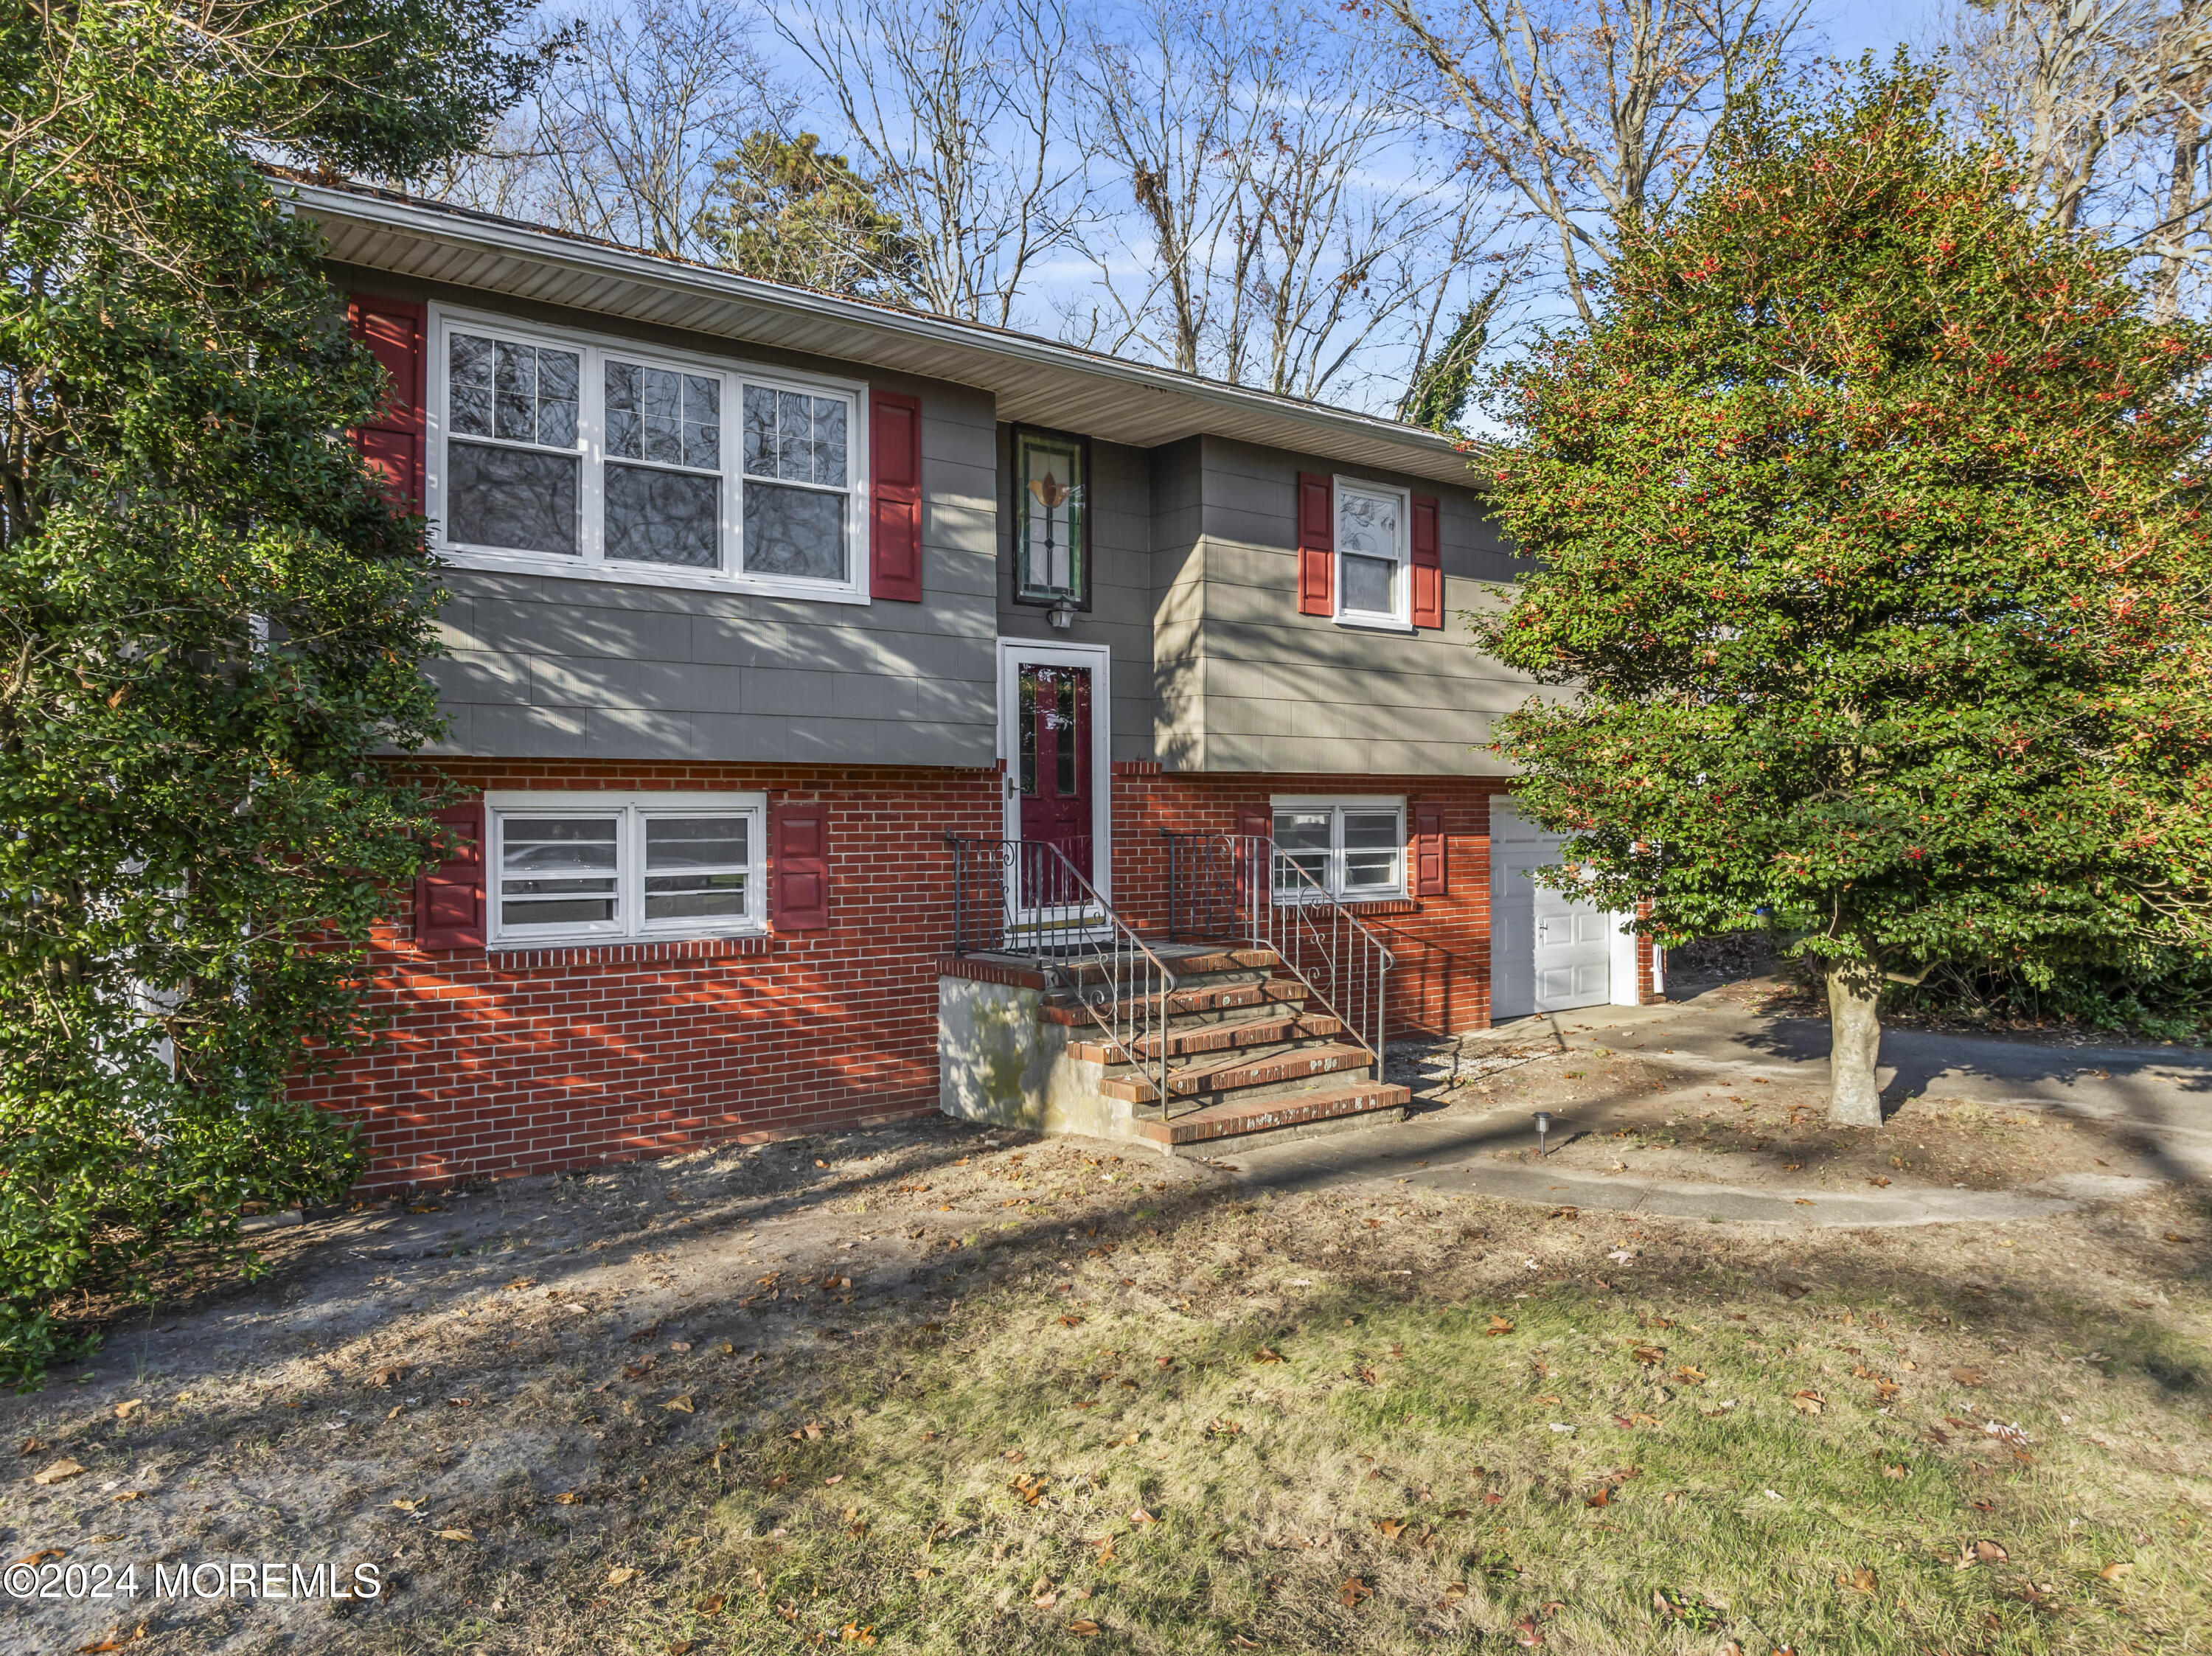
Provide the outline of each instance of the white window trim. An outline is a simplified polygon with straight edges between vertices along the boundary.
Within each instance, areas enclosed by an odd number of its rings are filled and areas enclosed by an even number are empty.
[[[749,593],[865,605],[870,604],[869,400],[866,384],[755,364],[715,355],[678,353],[613,335],[536,325],[490,312],[434,305],[428,306],[425,332],[425,512],[434,525],[430,546],[446,562],[460,568],[685,590]],[[577,556],[504,550],[455,543],[444,534],[449,330],[477,331],[580,355],[578,453],[583,458]],[[708,571],[604,559],[603,536],[605,355],[654,367],[721,377],[722,503],[720,544],[724,568]],[[843,583],[737,572],[742,551],[743,423],[742,386],[745,385],[845,398],[850,406],[848,431],[848,500],[847,579]]]
[[[1334,814],[1328,879],[1322,883],[1328,900],[1349,905],[1403,901],[1409,896],[1408,874],[1411,853],[1407,837],[1406,798],[1401,796],[1270,796],[1270,836],[1274,812],[1329,810]],[[1397,817],[1398,880],[1388,889],[1366,889],[1354,894],[1343,889],[1343,815],[1347,811],[1386,811],[1395,812]],[[1302,885],[1290,892],[1276,889],[1272,895],[1275,906],[1287,907],[1319,901]]]
[[[1343,627],[1412,634],[1415,630],[1411,621],[1410,535],[1411,526],[1411,490],[1366,478],[1337,474],[1332,477],[1330,533],[1333,561],[1332,578],[1335,622]],[[1344,555],[1338,530],[1337,514],[1343,491],[1347,486],[1368,493],[1394,495],[1400,503],[1397,573],[1393,580],[1393,610],[1391,614],[1347,610],[1345,606]]]
[[[486,793],[485,903],[489,948],[494,951],[604,943],[675,941],[762,934],[767,931],[767,797],[763,792],[617,792],[579,790],[572,792],[495,792]],[[509,930],[504,925],[501,896],[505,824],[510,817],[554,815],[618,815],[617,872],[618,921]],[[656,815],[744,816],[750,822],[747,914],[741,919],[648,921],[644,918],[644,822]]]

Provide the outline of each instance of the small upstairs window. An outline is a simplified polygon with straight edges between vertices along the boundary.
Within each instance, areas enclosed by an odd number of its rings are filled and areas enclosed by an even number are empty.
[[[1340,478],[1335,482],[1335,543],[1339,562],[1337,615],[1340,621],[1408,626],[1407,601],[1409,584],[1405,576],[1407,521],[1406,496],[1396,490]]]
[[[1081,606],[1088,603],[1089,519],[1087,506],[1087,446],[1081,438],[1018,428],[1014,433],[1016,492],[1017,597],[1024,601],[1050,604],[1065,602]]]

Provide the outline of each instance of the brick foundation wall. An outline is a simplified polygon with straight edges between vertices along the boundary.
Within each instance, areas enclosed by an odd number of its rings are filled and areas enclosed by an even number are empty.
[[[363,1189],[404,1187],[677,1153],[716,1141],[781,1137],[929,1112],[937,1107],[938,973],[952,934],[952,865],[945,832],[991,838],[1002,831],[996,770],[473,761],[447,763],[444,772],[467,789],[764,791],[771,802],[818,801],[830,810],[830,923],[826,931],[700,942],[625,943],[513,952],[417,950],[406,921],[379,937],[372,955],[373,1000],[391,1022],[375,1045],[302,1088],[303,1096],[360,1120],[373,1161]],[[1168,857],[1159,830],[1231,832],[1278,794],[1389,794],[1443,814],[1448,891],[1358,909],[1395,952],[1388,1016],[1391,1034],[1450,1034],[1490,1023],[1489,812],[1504,781],[1480,778],[1167,775],[1148,762],[1114,767],[1114,906],[1150,936],[1165,930]],[[1638,949],[1638,991],[1655,999],[1649,945]]]
[[[523,952],[416,951],[407,924],[379,938],[371,961],[374,999],[392,1021],[374,1045],[302,1089],[305,1097],[360,1119],[373,1160],[365,1190],[534,1172],[686,1150],[712,1141],[778,1137],[932,1111],[937,1104],[937,960],[952,931],[951,859],[941,835],[999,833],[999,780],[994,770],[453,761],[442,769],[468,788],[766,791],[771,803],[818,800],[830,810],[830,916],[827,931],[694,943],[629,943]]]
[[[1146,761],[1115,766],[1113,905],[1141,927],[1164,927],[1168,907],[1168,853],[1160,830],[1236,833],[1245,815],[1267,815],[1273,795],[1404,796],[1408,814],[1423,808],[1442,811],[1447,852],[1447,894],[1356,907],[1353,912],[1384,940],[1395,959],[1389,981],[1388,1018],[1390,1034],[1441,1034],[1486,1028],[1490,1022],[1490,801],[1509,789],[1505,779],[1391,776],[1167,774]]]

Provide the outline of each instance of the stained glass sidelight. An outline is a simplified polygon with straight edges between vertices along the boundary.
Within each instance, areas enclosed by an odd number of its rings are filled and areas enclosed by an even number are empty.
[[[1080,599],[1084,597],[1088,544],[1085,447],[1079,440],[1022,430],[1017,434],[1017,538],[1021,555],[1020,591],[1024,597]]]

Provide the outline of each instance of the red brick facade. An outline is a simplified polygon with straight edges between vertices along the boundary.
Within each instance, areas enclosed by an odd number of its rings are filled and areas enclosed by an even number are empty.
[[[1152,764],[1115,766],[1113,906],[1142,930],[1164,926],[1167,910],[1168,859],[1161,830],[1236,833],[1247,817],[1267,816],[1272,795],[1390,795],[1407,798],[1409,824],[1416,809],[1441,810],[1446,843],[1445,893],[1354,907],[1367,927],[1381,935],[1395,958],[1389,982],[1389,1028],[1391,1034],[1450,1033],[1487,1027],[1490,1021],[1489,800],[1507,790],[1504,779],[1417,776],[1242,775],[1166,774]]]
[[[944,834],[994,836],[1001,831],[999,775],[989,770],[469,761],[444,767],[463,786],[490,789],[766,791],[772,806],[815,801],[829,810],[830,924],[826,930],[692,943],[623,943],[529,951],[417,950],[406,924],[379,939],[372,961],[375,999],[392,1022],[375,1045],[305,1089],[310,1099],[360,1119],[374,1159],[367,1189],[532,1172],[686,1150],[710,1142],[785,1136],[928,1112],[937,1106],[938,958],[952,937],[952,864]],[[1442,813],[1446,889],[1358,910],[1395,952],[1388,1018],[1392,1034],[1441,1034],[1486,1027],[1490,1016],[1489,808],[1503,781],[1474,778],[1167,775],[1148,763],[1114,767],[1114,906],[1149,935],[1165,928],[1169,864],[1160,830],[1235,832],[1277,794],[1402,793],[1409,809]],[[1639,990],[1650,998],[1649,948],[1639,951]]]
[[[830,809],[830,924],[823,931],[696,943],[629,943],[526,952],[416,951],[404,925],[374,954],[374,995],[393,1022],[374,1046],[306,1090],[315,1101],[358,1117],[374,1160],[365,1188],[526,1173],[681,1151],[717,1140],[788,1136],[934,1109],[938,1095],[936,960],[951,930],[951,859],[942,835],[999,832],[998,777],[989,770],[453,761],[442,768],[463,785],[501,789],[767,791],[772,805],[804,798]]]

